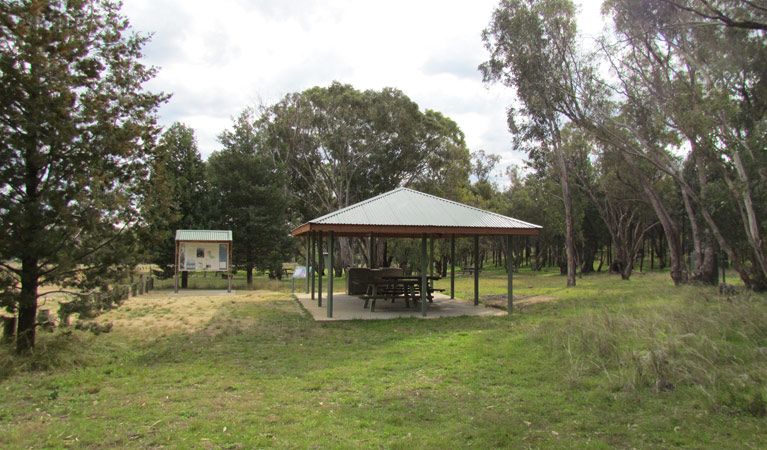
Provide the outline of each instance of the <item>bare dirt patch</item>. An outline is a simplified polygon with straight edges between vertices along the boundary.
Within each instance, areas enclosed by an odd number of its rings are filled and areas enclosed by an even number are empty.
[[[542,303],[556,301],[557,297],[543,296],[519,297],[514,296],[514,305],[519,307]],[[506,308],[507,304],[507,295],[489,295],[481,297],[482,303],[483,303],[489,306],[499,308]]]

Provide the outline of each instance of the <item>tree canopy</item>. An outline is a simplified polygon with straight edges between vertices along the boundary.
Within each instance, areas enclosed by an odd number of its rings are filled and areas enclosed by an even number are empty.
[[[210,229],[211,213],[209,207],[209,185],[206,175],[206,166],[199,152],[194,130],[181,123],[173,123],[161,136],[157,149],[157,156],[150,170],[150,188],[147,193],[158,201],[149,208],[145,208],[144,212],[150,226],[150,238],[147,244],[153,262],[159,266],[163,277],[169,277],[174,273],[173,266],[175,262],[175,229]],[[182,288],[187,286],[186,274],[182,281]]]
[[[207,161],[207,175],[211,189],[210,194],[211,222],[217,227],[233,230],[233,262],[246,270],[248,285],[253,283],[253,269],[268,271],[272,277],[282,278],[282,263],[289,260],[293,242],[290,238],[287,216],[288,210],[284,188],[285,173],[282,167],[266,154],[260,146],[251,126],[245,121],[239,120],[234,122],[233,129],[224,131],[219,137],[223,149],[212,154]]]
[[[766,290],[767,263],[765,241],[764,179],[765,61],[765,8],[753,2],[662,0],[607,0],[602,11],[612,22],[612,31],[602,36],[595,51],[585,51],[572,21],[574,6],[570,0],[501,1],[483,35],[491,57],[480,68],[487,81],[497,81],[514,88],[523,107],[509,110],[510,129],[527,148],[533,170],[540,172],[552,164],[558,168],[567,213],[567,173],[573,169],[611,234],[615,252],[620,249],[622,260],[631,259],[638,236],[661,229],[666,245],[657,248],[671,259],[671,277],[677,284],[689,281],[715,282],[720,249],[737,270],[747,287]],[[563,125],[584,133],[591,153],[585,167],[596,161],[598,170],[578,171],[584,160],[574,154],[561,151]],[[560,159],[541,158],[549,148]]]
[[[141,50],[148,38],[131,32],[127,22],[119,13],[119,2],[108,0],[67,2],[60,0],[2,0],[0,4],[0,225],[3,235],[0,241],[0,258],[4,276],[18,292],[4,306],[18,312],[17,350],[24,351],[34,347],[38,288],[43,283],[86,290],[102,285],[105,276],[125,262],[135,243],[131,236],[142,221],[139,208],[147,174],[147,165],[155,156],[154,150],[156,109],[167,97],[143,90],[142,85],[154,76],[155,70],[140,63]]]

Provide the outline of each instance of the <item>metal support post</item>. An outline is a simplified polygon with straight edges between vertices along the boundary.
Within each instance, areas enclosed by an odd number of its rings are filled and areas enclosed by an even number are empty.
[[[427,295],[428,291],[427,276],[427,239],[426,234],[423,234],[421,248],[422,246],[421,259],[421,304],[422,316],[426,318],[427,312]]]
[[[450,271],[450,285],[451,299],[455,299],[455,235],[451,235],[451,243],[450,266],[451,264]]]
[[[475,234],[474,239],[474,304],[476,307],[479,303],[479,272],[480,268],[479,255],[479,236]]]
[[[322,307],[322,276],[324,268],[323,253],[322,231],[318,231],[318,245],[317,247],[319,259],[318,270],[318,307]]]
[[[175,245],[175,259],[174,266],[175,270],[174,281],[174,293],[178,293],[179,277],[179,244],[176,240]],[[131,276],[131,284],[133,284],[132,275]]]
[[[334,232],[330,230],[329,235],[328,247],[329,251],[329,263],[330,267],[328,269],[328,283],[327,306],[327,317],[332,319],[333,313],[333,289],[334,267]]]
[[[306,266],[305,291],[308,295],[310,286],[309,285],[310,282],[309,277],[310,255],[311,238],[308,234],[306,240],[306,245],[305,264]]]
[[[316,237],[314,232],[310,232],[311,245],[310,249],[311,257],[310,255],[311,268],[310,273],[306,274],[311,277],[310,286],[311,284],[311,300],[315,300],[315,285],[316,263]]]
[[[433,236],[430,240],[430,245],[429,266],[429,275],[432,276],[434,275],[434,240]]]
[[[512,253],[512,236],[508,235],[506,238],[507,242],[506,251],[507,249],[507,268],[508,272],[507,277],[507,293],[508,291],[507,307],[508,315],[511,316],[513,311],[513,272],[512,259],[509,257]]]

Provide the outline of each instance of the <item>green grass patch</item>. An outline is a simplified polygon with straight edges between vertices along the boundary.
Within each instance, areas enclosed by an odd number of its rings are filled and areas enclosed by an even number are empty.
[[[35,355],[23,358],[13,357],[8,346],[0,348],[0,448],[149,448],[372,448],[525,448],[558,447],[573,448],[766,447],[765,410],[767,363],[767,297],[754,295],[717,296],[713,287],[674,287],[663,272],[639,275],[627,282],[606,274],[585,276],[575,288],[563,289],[564,278],[555,273],[515,274],[515,292],[519,297],[550,296],[558,300],[516,307],[514,317],[471,317],[316,323],[301,313],[295,301],[286,293],[257,291],[195,299],[189,320],[173,328],[168,315],[183,316],[183,296],[167,302],[136,297],[98,320],[115,322],[113,332],[99,335],[67,330],[41,335]],[[495,269],[482,272],[481,296],[505,294],[505,274]],[[466,276],[456,279],[457,295],[471,299],[474,281]]]

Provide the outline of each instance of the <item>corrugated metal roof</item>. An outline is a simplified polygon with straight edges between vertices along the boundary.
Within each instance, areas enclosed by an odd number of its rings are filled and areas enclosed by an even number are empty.
[[[310,224],[376,225],[391,226],[408,226],[486,228],[541,229],[540,226],[431,195],[405,188],[399,188],[312,220]]]
[[[177,230],[175,239],[178,241],[232,241],[232,230]]]

